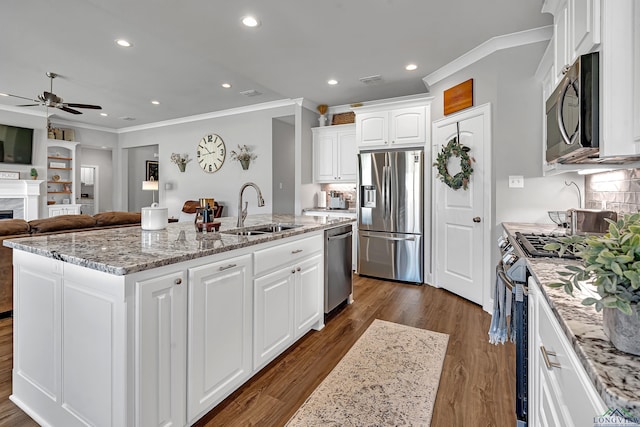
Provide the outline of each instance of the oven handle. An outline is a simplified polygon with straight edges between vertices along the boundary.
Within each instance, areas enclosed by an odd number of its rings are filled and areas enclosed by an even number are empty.
[[[511,291],[513,291],[515,284],[506,274],[503,269],[503,266],[501,261],[499,268],[497,269],[497,273],[502,281],[504,282],[506,287]]]

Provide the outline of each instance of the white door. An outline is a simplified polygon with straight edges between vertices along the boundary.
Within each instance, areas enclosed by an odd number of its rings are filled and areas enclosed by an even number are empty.
[[[435,162],[437,155],[450,140],[458,135],[458,126],[461,144],[470,148],[469,155],[475,160],[467,191],[462,188],[454,190],[441,181],[437,174],[437,169],[433,167],[434,203],[434,221],[435,243],[434,249],[435,277],[435,284],[477,304],[483,304],[490,288],[487,272],[491,262],[489,240],[491,218],[490,129],[490,106],[489,104],[434,122],[434,146],[433,157]],[[460,157],[451,156],[448,165],[449,174],[453,176],[460,171]]]

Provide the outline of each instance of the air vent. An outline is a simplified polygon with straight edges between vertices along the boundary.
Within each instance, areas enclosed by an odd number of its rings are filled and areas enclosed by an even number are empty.
[[[258,90],[250,89],[252,90],[241,91],[240,94],[245,96],[250,97],[261,95],[263,93],[256,91]]]
[[[372,75],[374,76],[363,77],[359,79],[359,81],[367,85],[372,85],[380,83],[383,80],[381,75]]]
[[[137,120],[133,117],[125,116],[124,117],[120,117],[121,120],[130,121],[132,121]]]

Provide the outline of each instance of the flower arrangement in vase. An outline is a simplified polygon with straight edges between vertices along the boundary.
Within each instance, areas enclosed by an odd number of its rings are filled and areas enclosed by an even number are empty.
[[[243,170],[247,170],[249,166],[251,160],[255,160],[258,156],[250,151],[252,150],[246,145],[238,145],[239,151],[231,150],[230,155],[233,160],[237,160],[241,163]]]
[[[603,310],[603,327],[612,344],[620,350],[640,356],[640,213],[625,216],[617,221],[605,219],[609,224],[609,232],[603,235],[577,235],[557,238],[558,242],[545,245],[545,249],[558,250],[561,257],[569,247],[582,261],[583,266],[568,265],[565,271],[559,271],[560,278],[558,282],[549,284],[550,287],[563,287],[568,294],[573,295],[574,288],[580,290],[585,284],[593,286],[599,297],[587,297],[581,302],[585,305],[594,305],[597,311]]]
[[[186,164],[192,160],[193,159],[190,159],[188,154],[186,154],[172,153],[170,158],[172,162],[176,164],[179,168],[180,172],[185,172],[186,166]]]

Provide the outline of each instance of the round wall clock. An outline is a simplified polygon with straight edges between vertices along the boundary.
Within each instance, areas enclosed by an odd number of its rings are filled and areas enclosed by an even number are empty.
[[[197,149],[197,159],[200,166],[205,172],[212,173],[218,171],[222,166],[226,157],[226,150],[225,143],[219,135],[215,134],[207,134],[199,142]]]

